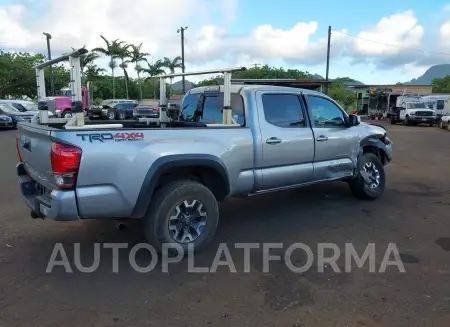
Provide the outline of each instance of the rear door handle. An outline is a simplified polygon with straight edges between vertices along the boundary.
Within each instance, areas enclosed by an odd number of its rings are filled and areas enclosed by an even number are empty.
[[[322,135],[318,137],[317,136],[316,141],[321,142],[327,141],[328,139],[329,138],[323,135]]]
[[[272,137],[266,140],[267,145],[268,144],[277,144],[282,142],[282,140],[278,138],[274,137]]]

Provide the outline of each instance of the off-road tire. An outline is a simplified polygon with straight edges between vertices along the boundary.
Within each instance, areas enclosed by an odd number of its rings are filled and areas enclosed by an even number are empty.
[[[357,172],[357,176],[349,181],[350,188],[353,195],[360,199],[373,200],[379,198],[383,195],[385,188],[385,181],[386,179],[385,174],[384,167],[380,159],[375,154],[371,153],[365,153],[358,162]],[[380,175],[380,182],[379,186],[373,189],[369,188],[366,184],[363,177],[360,173],[364,166],[367,162],[372,162],[378,170]]]
[[[150,245],[152,245],[158,253],[162,253],[162,247],[164,243],[177,243],[169,233],[169,221],[170,215],[177,205],[186,200],[196,200],[202,203],[207,215],[206,225],[198,238],[189,243],[178,243],[183,248],[185,256],[188,252],[188,244],[193,244],[194,250],[197,253],[204,249],[210,242],[213,238],[216,231],[219,219],[219,210],[217,201],[213,193],[205,186],[199,182],[188,180],[178,180],[169,183],[161,187],[152,198],[151,203],[145,218],[145,236]]]

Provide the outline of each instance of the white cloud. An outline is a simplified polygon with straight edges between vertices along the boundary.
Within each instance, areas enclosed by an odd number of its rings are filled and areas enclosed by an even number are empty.
[[[214,26],[204,26],[200,32],[192,38],[187,38],[187,55],[196,60],[201,62],[213,58],[221,57],[236,58],[252,58],[253,62],[257,61],[264,62],[281,59],[292,64],[297,63],[315,64],[324,62],[326,57],[326,52],[327,38],[323,37],[318,39],[313,39],[318,33],[318,23],[313,21],[311,22],[300,22],[296,24],[290,29],[285,30],[276,28],[270,25],[262,25],[258,26],[248,35],[228,35],[225,29]],[[338,54],[349,39],[340,34],[336,34],[333,38],[333,53]]]
[[[420,25],[412,10],[409,10],[402,13],[395,14],[388,17],[384,17],[372,28],[362,31],[355,36],[361,39],[356,39],[354,45],[354,51],[358,54],[372,56],[392,56],[406,51],[400,47],[415,48],[420,48],[422,38],[424,34],[424,28]],[[394,45],[399,47],[386,46],[379,43]],[[370,42],[363,39],[371,40],[377,42]]]
[[[442,25],[439,32],[441,32],[439,34],[441,42],[439,43],[447,50],[445,51],[450,51],[450,20],[449,20]]]
[[[229,26],[236,23],[240,0],[169,0],[164,1],[158,0],[81,0],[74,2],[55,0],[41,0],[39,7],[21,4],[24,0],[17,0],[14,5],[0,6],[0,47],[9,49],[46,52],[46,43],[42,32],[50,32],[53,37],[51,42],[54,55],[85,45],[88,49],[104,45],[99,35],[103,35],[109,39],[121,39],[134,44],[144,43],[143,50],[152,54],[154,61],[164,56],[173,57],[180,54],[180,36],[176,31],[181,26],[188,26],[185,51],[188,70],[196,70],[228,66],[250,66],[254,64],[282,64],[286,67],[324,67],[326,59],[327,34],[326,26],[320,26],[316,21],[298,22],[288,28],[282,29],[268,24],[256,26],[250,31],[239,35],[231,34]],[[370,59],[375,66],[399,66],[413,63],[421,54],[396,47],[391,47],[363,40],[366,39],[411,48],[420,48],[425,29],[419,23],[413,11],[409,10],[404,12],[384,17],[374,26],[356,34],[360,39],[354,39],[345,35],[347,30],[332,34],[331,62],[344,57],[362,60]],[[440,27],[442,41],[450,45],[450,21]],[[106,66],[107,60],[98,60],[99,65]],[[130,74],[134,75],[133,68],[130,64]],[[121,71],[117,69],[117,74],[121,76]]]
[[[444,6],[443,11],[446,12],[450,12],[450,4],[446,4],[448,5]]]

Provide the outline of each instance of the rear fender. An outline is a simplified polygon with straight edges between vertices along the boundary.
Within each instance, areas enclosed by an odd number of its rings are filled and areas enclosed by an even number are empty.
[[[224,164],[215,156],[203,154],[178,154],[176,155],[171,155],[159,158],[152,165],[147,173],[143,183],[132,214],[132,218],[140,218],[144,217],[149,206],[155,190],[162,175],[170,170],[186,167],[203,167],[212,169],[218,173],[225,182],[226,194],[228,194],[230,190],[229,180],[227,170]]]

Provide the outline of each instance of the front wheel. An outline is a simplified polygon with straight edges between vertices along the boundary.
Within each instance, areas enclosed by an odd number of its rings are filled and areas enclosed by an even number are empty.
[[[108,110],[106,117],[107,117],[107,120],[115,120],[115,112],[112,110]]]
[[[145,233],[146,238],[149,243],[154,246],[157,252],[161,253],[163,244],[166,243],[176,244],[182,247],[185,255],[187,253],[189,244],[193,245],[195,251],[198,252],[205,248],[210,242],[214,235],[218,224],[219,216],[219,211],[218,204],[214,195],[207,187],[200,183],[189,180],[179,180],[167,184],[157,191],[156,195],[152,198],[149,210],[145,218],[146,222]]]
[[[64,111],[62,115],[64,119],[65,118],[71,118],[72,116],[72,112],[69,110],[65,110],[67,111]]]
[[[439,125],[440,129],[444,129],[444,126],[442,120],[441,121]]]
[[[409,118],[407,115],[404,120],[404,124],[408,126],[411,125],[410,120],[409,122]]]
[[[380,159],[374,153],[365,153],[360,159],[358,163],[358,169],[356,177],[349,181],[349,185],[352,192],[357,198],[364,199],[373,200],[381,197],[385,189],[385,174],[384,167]]]

